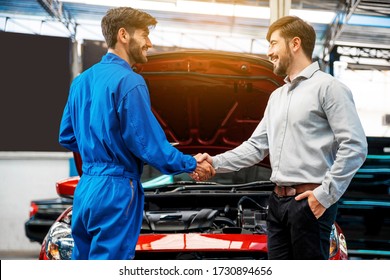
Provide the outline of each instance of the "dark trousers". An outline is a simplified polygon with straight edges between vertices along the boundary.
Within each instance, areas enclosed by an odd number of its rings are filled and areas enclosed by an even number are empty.
[[[296,201],[294,197],[278,197],[276,194],[272,193],[269,200],[269,209],[267,217],[268,239],[268,258],[273,260],[276,259],[293,259],[298,260],[325,259],[329,259],[330,239],[330,234],[332,226],[336,218],[337,208],[337,203],[328,208],[322,216],[317,220],[311,210],[306,199]]]

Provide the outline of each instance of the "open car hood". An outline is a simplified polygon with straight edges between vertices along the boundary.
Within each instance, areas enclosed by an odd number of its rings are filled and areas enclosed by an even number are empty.
[[[200,152],[207,152],[212,155],[234,148],[250,137],[263,115],[270,94],[278,87],[284,83],[282,78],[274,75],[272,63],[265,59],[258,56],[210,51],[181,51],[183,52],[166,53],[150,55],[146,64],[136,65],[134,69],[144,77],[149,88],[152,107],[154,113],[164,130],[170,142],[178,143],[177,148],[185,153],[192,154]]]
[[[133,67],[135,71],[143,76],[149,89],[153,113],[161,125],[169,141],[176,144],[178,149],[187,154],[196,154],[200,152],[206,152],[213,155],[229,150],[237,146],[250,137],[263,115],[270,94],[278,87],[284,83],[283,79],[273,74],[273,64],[261,56],[211,51],[182,51],[178,52],[156,54],[150,55],[146,64],[137,64]],[[77,170],[80,175],[82,162],[79,154],[74,153]],[[260,164],[269,167],[268,157]]]

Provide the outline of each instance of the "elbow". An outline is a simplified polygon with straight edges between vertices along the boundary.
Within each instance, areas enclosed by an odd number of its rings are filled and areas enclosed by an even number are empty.
[[[367,157],[368,153],[368,145],[367,140],[365,137],[364,140],[361,142],[360,147],[360,155],[364,162]]]
[[[368,154],[368,147],[367,142],[365,146],[364,145],[364,149],[363,156],[364,154],[364,158],[365,160]]]

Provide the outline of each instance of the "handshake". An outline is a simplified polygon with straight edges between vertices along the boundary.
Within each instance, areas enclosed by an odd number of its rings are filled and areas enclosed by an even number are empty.
[[[212,165],[212,158],[209,154],[205,153],[202,154],[200,153],[193,157],[197,160],[197,166],[195,170],[190,174],[189,175],[193,180],[198,181],[204,181],[208,180],[213,177],[216,173],[216,172]]]

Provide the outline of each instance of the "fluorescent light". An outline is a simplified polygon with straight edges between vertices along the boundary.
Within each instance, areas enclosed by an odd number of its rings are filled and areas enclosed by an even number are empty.
[[[270,16],[269,8],[264,7],[240,5],[211,2],[205,2],[181,0],[173,1],[148,1],[144,0],[142,1],[138,0],[128,1],[125,4],[123,0],[112,0],[108,1],[96,0],[64,0],[63,3],[80,3],[94,5],[99,5],[112,7],[127,6],[143,10],[161,11],[182,13],[186,13],[210,15],[233,16],[247,18],[251,18],[268,19]]]
[[[194,14],[213,15],[259,19],[270,19],[270,8],[266,7],[232,4],[228,4],[213,2],[187,1],[188,0],[166,1],[151,1],[141,0],[126,1],[126,3],[122,0],[112,0],[108,1],[104,0],[64,0],[63,3],[80,3],[113,7],[124,6],[130,6],[137,9],[155,11],[159,11]],[[289,14],[298,16],[307,21],[313,23],[317,23],[328,24],[332,22],[335,16],[334,12],[319,11],[311,10],[301,10],[291,9]]]
[[[61,2],[66,3],[78,3],[83,4],[103,6],[112,7],[125,7],[123,6],[132,7],[138,9],[148,10],[171,11],[176,6],[175,1],[170,2],[166,1],[151,1],[143,0],[145,1],[137,0],[126,1],[122,0],[108,0],[110,1],[104,0],[60,0]]]
[[[298,16],[299,17],[308,22],[313,23],[328,24],[332,23],[334,19],[336,14],[333,12],[324,11],[308,10],[303,10],[291,9],[290,11],[290,15]]]

